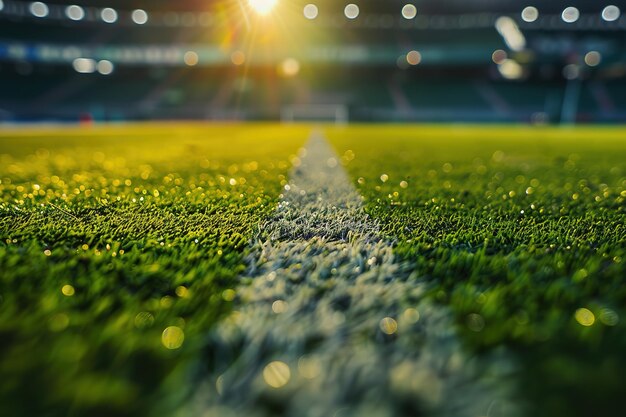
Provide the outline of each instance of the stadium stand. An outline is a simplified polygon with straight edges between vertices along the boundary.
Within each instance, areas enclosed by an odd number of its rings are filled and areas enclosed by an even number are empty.
[[[347,109],[350,120],[365,121],[572,122],[616,122],[626,120],[626,66],[624,34],[626,19],[620,12],[626,5],[599,2],[538,0],[524,9],[518,1],[420,1],[415,11],[403,8],[409,1],[360,1],[358,16],[348,19],[344,3],[326,0],[316,1],[315,17],[302,12],[310,0],[290,2],[275,14],[281,17],[260,19],[245,8],[245,0],[213,2],[117,1],[35,2],[3,0],[0,7],[0,121],[77,120],[87,112],[96,120],[171,119],[280,119],[284,109],[330,106]],[[278,47],[274,40],[290,38]]]

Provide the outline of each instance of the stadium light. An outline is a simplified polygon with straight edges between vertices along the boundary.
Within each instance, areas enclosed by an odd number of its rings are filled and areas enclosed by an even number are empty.
[[[409,20],[415,18],[417,14],[417,8],[412,4],[407,4],[403,6],[402,11],[402,15],[405,19]]]
[[[572,23],[576,22],[579,18],[580,14],[579,10],[575,7],[568,7],[562,11],[562,20],[567,23]]]
[[[67,17],[71,20],[75,21],[79,21],[83,19],[85,16],[85,12],[83,8],[77,5],[70,5],[65,9],[65,13]]]
[[[318,7],[314,4],[308,4],[304,6],[303,13],[306,19],[312,20],[315,19],[318,15]]]
[[[109,75],[113,72],[114,68],[114,66],[112,62],[108,60],[102,60],[98,62],[96,66],[96,70],[102,75]]]
[[[591,67],[595,67],[599,65],[601,62],[602,58],[601,54],[597,51],[590,51],[585,55],[584,60],[587,65]]]
[[[109,8],[105,8],[101,10],[100,15],[101,19],[106,23],[114,23],[118,20],[118,15],[115,9]]]
[[[495,51],[494,51],[492,55],[492,61],[497,64],[502,64],[507,58],[508,60],[508,55],[505,50],[499,49]]]
[[[263,16],[269,14],[276,5],[279,0],[248,0],[249,5],[254,11]]]
[[[2,0],[0,0],[0,11],[2,11],[4,7],[4,4]]]
[[[95,72],[97,65],[95,60],[87,58],[76,58],[73,62],[73,67],[76,72],[86,74]]]
[[[498,64],[498,69],[500,73],[505,79],[514,80],[522,78],[524,74],[524,71],[521,65],[515,61],[511,59],[505,59],[499,66]]]
[[[49,12],[49,8],[48,7],[45,3],[39,2],[34,2],[29,5],[29,10],[33,16],[37,17],[42,18],[47,16]]]
[[[620,18],[621,12],[619,8],[617,6],[613,5],[609,5],[604,8],[602,12],[602,19],[608,22],[612,22],[617,20]]]
[[[529,7],[524,8],[521,14],[522,19],[526,22],[530,23],[534,22],[538,19],[539,15],[539,12],[537,8],[532,6],[527,6]]]
[[[359,7],[355,4],[349,4],[345,7],[344,12],[345,16],[349,19],[356,19],[359,15],[360,11]]]
[[[508,47],[512,50],[517,52],[523,50],[526,46],[526,40],[524,36],[515,22],[512,18],[506,16],[502,16],[496,20],[495,26],[497,31],[503,38]]]
[[[132,12],[131,17],[134,23],[140,25],[146,24],[148,20],[148,16],[147,12],[141,9],[137,9]]]
[[[194,66],[198,64],[199,62],[199,55],[194,51],[187,51],[184,55],[184,63],[188,66]]]
[[[413,51],[408,52],[406,56],[406,60],[409,65],[414,66],[415,66],[421,63],[422,59],[422,57],[421,53],[415,50],[411,50]]]

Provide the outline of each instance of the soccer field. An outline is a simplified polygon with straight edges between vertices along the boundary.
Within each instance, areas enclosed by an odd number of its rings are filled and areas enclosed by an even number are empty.
[[[625,208],[626,194],[626,128],[585,128],[356,125],[351,127],[256,124],[215,125],[178,123],[76,128],[0,129],[0,415],[98,416],[197,415],[199,406],[206,415],[300,415],[332,391],[335,415],[412,415],[421,414],[470,415],[471,391],[448,381],[461,375],[463,384],[507,386],[502,415],[616,415],[623,405],[621,380],[626,370]],[[462,364],[435,367],[419,352],[436,352],[440,348]],[[499,408],[489,388],[479,389],[489,404],[483,415]],[[444,408],[454,398],[467,413]],[[244,343],[263,341],[252,352]]]

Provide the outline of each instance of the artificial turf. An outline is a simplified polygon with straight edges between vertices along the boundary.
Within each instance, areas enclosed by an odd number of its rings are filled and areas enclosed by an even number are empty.
[[[161,415],[194,388],[185,381],[188,363],[200,353],[208,330],[230,308],[236,276],[243,271],[245,250],[261,224],[274,210],[290,166],[289,158],[308,137],[308,128],[228,125],[221,126],[152,124],[120,127],[15,129],[0,133],[0,416],[122,416]]]
[[[576,128],[379,126],[367,126],[325,129],[367,203],[367,211],[381,222],[386,237],[394,242],[398,262],[408,263],[414,277],[428,283],[433,298],[452,308],[469,349],[488,353],[505,346],[519,365],[520,399],[528,404],[531,415],[556,416],[620,415],[623,410],[623,377],[626,373],[626,211],[626,129],[616,128]]]
[[[195,388],[188,385],[190,364],[204,350],[206,333],[230,308],[236,276],[244,270],[246,249],[262,223],[272,215],[289,172],[293,155],[310,134],[309,126],[150,124],[118,127],[17,129],[0,131],[0,416],[162,415]],[[369,125],[323,129],[364,198],[368,212],[381,222],[384,237],[393,242],[397,261],[409,265],[413,278],[427,283],[431,297],[454,310],[461,334],[470,351],[491,352],[504,347],[519,366],[520,400],[530,404],[532,416],[618,415],[622,405],[622,377],[626,372],[626,307],[625,266],[626,130],[613,128],[448,127]]]

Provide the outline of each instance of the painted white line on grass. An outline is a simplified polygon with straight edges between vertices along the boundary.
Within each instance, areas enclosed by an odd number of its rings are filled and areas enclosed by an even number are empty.
[[[516,416],[516,407],[509,402],[508,384],[502,383],[503,361],[488,367],[465,355],[454,331],[454,323],[449,313],[423,299],[424,286],[394,261],[391,244],[379,238],[379,225],[364,212],[361,197],[350,182],[337,157],[320,134],[313,134],[299,165],[295,167],[275,215],[265,224],[258,240],[254,242],[248,270],[237,292],[236,311],[216,328],[210,343],[209,368],[214,371],[195,399],[193,408],[204,416],[266,416],[281,415],[298,417],[451,415],[456,416]]]

